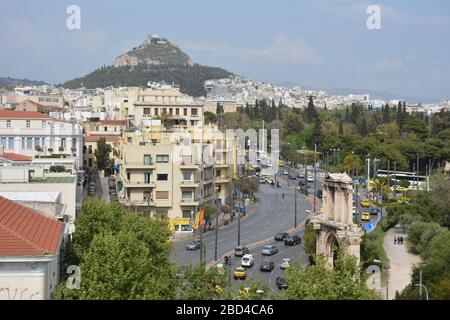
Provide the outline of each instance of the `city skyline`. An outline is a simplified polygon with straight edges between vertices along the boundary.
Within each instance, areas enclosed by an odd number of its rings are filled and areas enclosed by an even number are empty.
[[[317,1],[313,3],[285,1],[275,3],[263,2],[258,6],[233,1],[225,3],[200,1],[193,3],[153,1],[149,3],[135,1],[129,4],[114,2],[62,1],[56,5],[44,0],[37,4],[26,1],[2,2],[0,40],[9,48],[0,53],[1,76],[41,80],[56,84],[84,75],[103,65],[111,65],[117,56],[132,49],[151,33],[166,37],[191,56],[195,62],[224,68],[234,73],[259,81],[296,84],[308,88],[350,88],[356,91],[380,92],[435,101],[447,100],[450,77],[449,44],[444,40],[449,38],[450,6],[444,0],[423,4],[403,1],[378,3],[381,15],[381,30],[368,30],[366,23],[369,16],[366,11],[371,2],[346,0],[342,1]],[[78,5],[81,11],[81,30],[70,30],[66,28],[67,7],[73,4]]]

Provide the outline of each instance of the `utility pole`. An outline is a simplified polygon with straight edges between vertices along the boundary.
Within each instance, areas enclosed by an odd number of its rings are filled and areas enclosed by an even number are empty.
[[[204,247],[203,240],[203,221],[198,222],[200,223],[200,228],[199,226],[200,232],[200,265],[203,265],[203,245]]]
[[[396,190],[396,185],[397,181],[396,176],[396,162],[394,162],[394,195],[395,199],[397,197]]]
[[[416,182],[416,189],[418,192],[419,188],[419,157],[417,157],[417,167]]]
[[[216,262],[217,260],[218,242],[218,228],[219,226],[218,222],[219,214],[219,210],[217,210],[216,213],[216,218],[215,235],[215,252],[214,257]],[[216,207],[218,207],[218,203],[216,198]]]
[[[422,294],[422,285],[423,287],[422,279],[423,281],[422,276],[422,270],[421,268],[420,273],[419,286],[419,290],[420,300],[422,300],[423,299]]]
[[[297,189],[295,186],[294,191],[294,228],[297,228]]]
[[[390,191],[389,193],[390,189],[390,161],[388,158],[388,202],[390,202]]]
[[[304,152],[304,181],[305,195],[308,196],[308,189],[307,172],[307,165],[306,156]]]
[[[240,208],[239,206],[238,219],[238,246],[240,246],[240,228],[241,212]]]
[[[369,188],[370,172],[370,155],[367,160],[367,192],[369,192]]]

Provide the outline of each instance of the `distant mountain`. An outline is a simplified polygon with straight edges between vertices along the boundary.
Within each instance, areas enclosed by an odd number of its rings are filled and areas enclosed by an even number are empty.
[[[151,35],[149,35],[140,46],[134,48],[129,52],[119,55],[112,66],[104,66],[85,76],[68,81],[60,85],[66,88],[77,88],[81,87],[90,88],[101,88],[111,86],[145,86],[149,81],[162,82],[179,85],[182,92],[194,96],[198,96],[205,95],[203,84],[205,80],[224,78],[231,76],[232,73],[220,68],[211,67],[194,63],[187,54],[166,39]]]
[[[43,85],[49,85],[45,82],[25,79],[19,79],[7,77],[0,77],[0,88],[4,88],[11,89],[17,86],[22,85],[28,85],[32,86],[34,85],[38,86]]]

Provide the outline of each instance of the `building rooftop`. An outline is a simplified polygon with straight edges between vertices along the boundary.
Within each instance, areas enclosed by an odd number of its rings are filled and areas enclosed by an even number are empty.
[[[45,114],[39,112],[33,111],[16,111],[4,110],[0,110],[0,118],[9,119],[52,119],[51,117]]]
[[[32,157],[27,156],[15,153],[0,153],[0,158],[3,158],[12,161],[31,161],[32,159]]]
[[[58,221],[50,219],[40,214],[33,210],[0,196],[0,256],[41,256],[49,254],[56,254],[61,240],[64,224]]]

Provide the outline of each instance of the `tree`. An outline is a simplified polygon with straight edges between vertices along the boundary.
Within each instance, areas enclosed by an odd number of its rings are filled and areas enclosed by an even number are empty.
[[[62,165],[52,165],[54,166],[50,166],[49,171],[52,172],[65,172],[66,170],[66,168]]]
[[[287,294],[288,299],[293,300],[367,300],[380,299],[374,290],[369,289],[366,285],[365,280],[365,275],[358,265],[355,257],[346,255],[340,253],[333,269],[326,264],[325,258],[321,256],[316,257],[316,261],[315,265],[305,267],[301,263],[286,270],[286,281],[288,285]]]
[[[287,112],[283,120],[283,126],[285,134],[287,135],[300,131],[304,128],[304,125],[302,120],[300,116],[291,111]]]
[[[96,159],[97,167],[100,170],[105,170],[111,168],[112,164],[112,162],[110,158],[110,154],[112,150],[112,147],[107,143],[105,138],[100,138],[97,142],[97,148],[94,153]]]
[[[344,159],[343,163],[343,167],[344,171],[350,174],[356,174],[356,172],[362,172],[363,168],[362,162],[358,155],[354,154],[348,154]]]
[[[147,218],[125,209],[118,204],[107,204],[97,199],[91,199],[84,202],[79,219],[75,222],[76,230],[73,236],[73,240],[65,249],[63,265],[79,265],[81,273],[81,290],[71,290],[62,283],[55,292],[54,297],[60,299],[176,299],[174,294],[176,283],[169,255],[171,246],[167,244],[169,233],[167,226],[167,221],[157,218]]]
[[[306,119],[309,121],[313,121],[317,116],[317,111],[316,111],[312,95],[309,96],[309,101],[307,107],[305,111],[306,115]]]
[[[207,111],[207,112],[204,113],[205,123],[206,124],[215,124],[217,122],[217,118],[216,114]]]
[[[259,186],[259,180],[253,177],[240,177],[242,178],[237,178],[233,179],[233,183],[239,190],[242,194],[247,195],[253,198],[254,193],[258,192]]]
[[[383,109],[383,123],[389,123],[390,121],[390,107],[388,103],[387,103]]]

